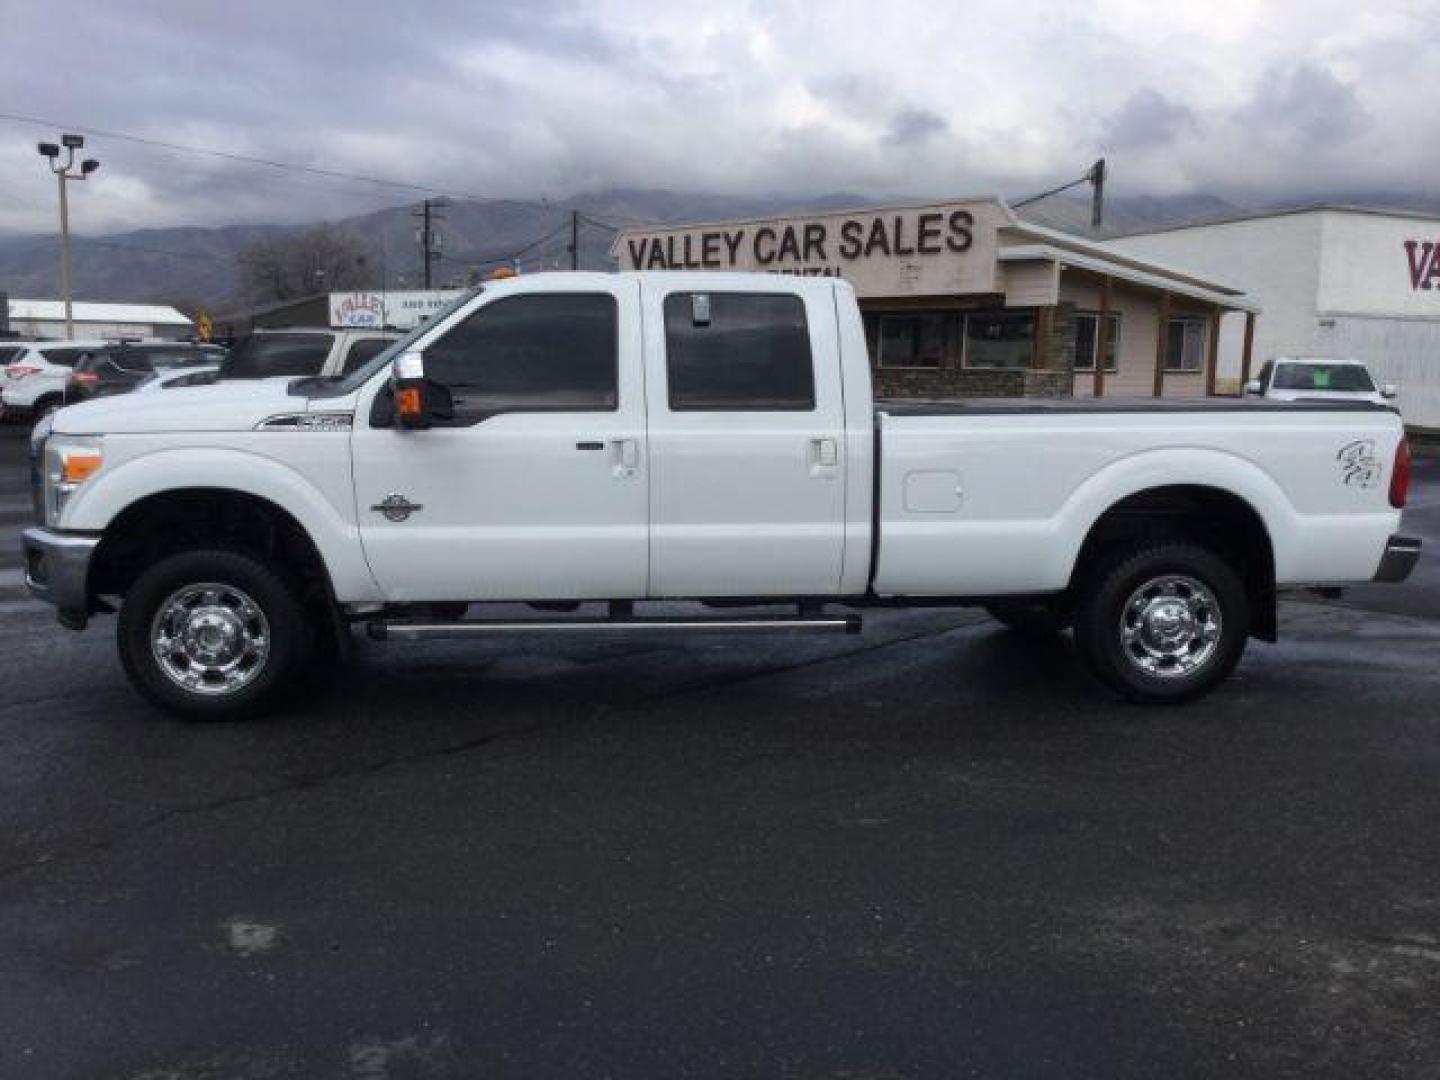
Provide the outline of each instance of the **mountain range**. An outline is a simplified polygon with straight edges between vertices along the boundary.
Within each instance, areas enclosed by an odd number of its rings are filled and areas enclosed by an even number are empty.
[[[432,274],[437,287],[515,258],[522,269],[568,268],[572,211],[577,211],[579,266],[584,269],[613,269],[609,251],[615,228],[639,223],[672,224],[918,201],[914,197],[880,198],[838,193],[820,197],[740,197],[629,189],[614,189],[547,204],[503,201],[455,201],[439,211],[442,255]],[[232,225],[138,230],[108,235],[71,237],[75,299],[120,302],[159,302],[224,311],[245,306],[238,269],[238,254],[256,241],[298,233],[304,225]],[[338,220],[337,224],[361,240],[372,279],[395,288],[421,288],[422,280],[414,203]],[[1248,209],[1211,195],[1125,196],[1107,199],[1103,236],[1226,216]],[[57,245],[53,235],[0,235],[0,290],[15,298],[47,298],[59,295]],[[1089,200],[1055,196],[1017,211],[1030,221],[1089,236]],[[1369,193],[1331,196],[1319,201],[1391,206],[1438,212],[1440,201]]]

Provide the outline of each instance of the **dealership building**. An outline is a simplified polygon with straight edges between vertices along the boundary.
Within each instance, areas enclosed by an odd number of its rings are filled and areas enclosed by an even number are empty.
[[[620,233],[611,251],[625,270],[736,270],[839,277],[854,286],[863,314],[878,396],[884,397],[1132,395],[1196,396],[1215,392],[1222,320],[1239,323],[1242,349],[1255,338],[1257,304],[1221,272],[1211,276],[1175,268],[1166,260],[1107,246],[1022,221],[997,197],[661,228],[634,228]]]
[[[1393,383],[1398,389],[1397,405],[1409,425],[1440,430],[1440,217],[1399,211],[1324,205],[1254,214],[1126,236],[1106,242],[1107,249],[1131,257],[1173,262],[1203,274],[1223,275],[1265,310],[1254,333],[1252,361],[1256,366],[1280,356],[1314,356],[1365,361],[1378,383]],[[1227,323],[1220,337],[1220,374],[1239,380],[1249,376],[1243,330]]]

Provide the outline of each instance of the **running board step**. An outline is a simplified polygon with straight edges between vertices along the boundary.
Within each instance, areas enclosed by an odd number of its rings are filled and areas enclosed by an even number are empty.
[[[596,618],[497,620],[467,620],[443,622],[429,622],[410,620],[372,620],[366,623],[367,635],[375,640],[415,640],[475,637],[514,633],[573,634],[641,631],[736,632],[814,631],[855,634],[862,630],[862,620],[858,614],[831,617],[807,616],[734,618],[686,618],[666,617]]]

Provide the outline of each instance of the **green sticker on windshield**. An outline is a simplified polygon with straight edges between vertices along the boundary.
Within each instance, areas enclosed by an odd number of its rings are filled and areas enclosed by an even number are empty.
[[[1329,389],[1331,381],[1331,372],[1327,369],[1315,368],[1313,371],[1313,388],[1319,390]]]

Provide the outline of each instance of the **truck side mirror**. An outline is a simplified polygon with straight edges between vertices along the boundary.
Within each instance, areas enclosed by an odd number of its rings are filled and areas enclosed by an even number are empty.
[[[1384,399],[1393,399],[1398,396],[1398,389],[1394,384],[1386,383],[1381,387],[1381,394]]]
[[[427,387],[422,353],[406,351],[399,354],[392,362],[392,384],[395,407],[395,423],[399,430],[420,430],[430,427],[430,412]]]
[[[1259,379],[1252,379],[1246,385],[1245,390],[1246,394],[1251,395],[1258,396],[1262,394],[1262,385]]]

